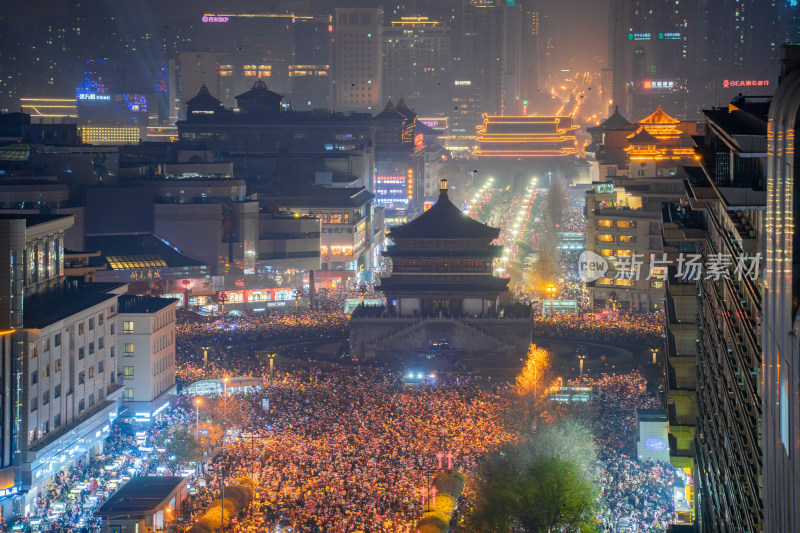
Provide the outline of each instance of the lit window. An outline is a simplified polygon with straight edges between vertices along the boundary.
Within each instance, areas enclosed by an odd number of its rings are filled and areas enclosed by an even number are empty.
[[[612,242],[614,241],[614,237],[613,235],[605,234],[600,234],[602,235],[597,235],[597,241],[602,242]]]
[[[133,333],[134,331],[134,322],[132,321],[123,321],[123,332],[126,333]]]
[[[126,379],[130,379],[134,377],[134,367],[132,366],[124,366],[123,369],[123,377]]]
[[[132,343],[125,343],[124,348],[123,356],[126,357],[133,357],[134,353],[134,344]]]
[[[597,223],[597,227],[603,227],[608,228],[612,227],[612,221],[610,220],[598,220]]]

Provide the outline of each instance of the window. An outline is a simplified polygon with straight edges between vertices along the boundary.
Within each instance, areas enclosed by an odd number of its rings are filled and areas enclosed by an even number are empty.
[[[54,388],[54,392],[53,396],[55,400],[61,396],[61,386],[60,384],[56,384]]]
[[[125,388],[123,395],[123,400],[130,401],[134,399],[134,390],[131,388]]]
[[[43,348],[42,349],[43,353],[46,352],[48,352],[50,349],[50,343],[49,338],[47,338],[43,340],[42,343]]]
[[[36,358],[38,355],[39,349],[38,344],[33,344],[31,347],[31,358]]]
[[[88,350],[90,355],[94,353],[94,342],[90,342],[88,346]]]
[[[90,393],[88,401],[89,405],[90,406],[94,405],[95,401],[94,393]]]
[[[98,373],[103,373],[104,371],[104,361],[99,361],[98,364]]]
[[[49,421],[45,421],[43,425],[42,434],[43,435],[47,434],[49,431]]]
[[[338,213],[331,213],[330,216],[330,223],[333,224],[341,224],[342,222],[342,214]]]
[[[619,237],[619,241],[622,243],[635,243],[636,241],[636,237],[634,236],[626,235],[622,235],[620,236]]]
[[[109,350],[110,358],[114,358],[115,356],[115,346],[111,346]]]
[[[124,349],[123,356],[126,357],[133,357],[134,353],[134,344],[132,343],[125,343],[124,345]]]
[[[45,391],[42,396],[42,405],[47,405],[49,402],[49,391]]]
[[[632,256],[633,252],[634,251],[630,250],[620,249],[622,250],[617,250],[616,256],[620,257],[628,257]]]
[[[61,342],[62,336],[60,333],[54,336],[54,346],[57,347],[61,346]]]
[[[33,371],[31,375],[31,384],[33,385],[38,383],[38,371]]]
[[[133,333],[134,331],[134,322],[132,321],[123,321],[123,333]]]
[[[619,278],[621,279],[615,279],[615,285],[620,286],[633,286],[634,284],[634,280],[630,279],[625,279]]]
[[[79,335],[83,335],[85,332],[85,323],[81,322],[83,323],[80,323],[78,329]]]
[[[601,249],[600,251],[600,255],[608,257],[608,256],[612,256],[614,255],[614,251],[610,249]]]
[[[54,429],[60,427],[61,423],[61,417],[60,413],[54,416],[53,425]]]
[[[60,372],[62,369],[62,361],[59,357],[54,363],[54,371],[56,372]]]
[[[612,242],[614,241],[614,237],[613,235],[605,234],[599,234],[601,235],[597,235],[597,241],[602,242]]]
[[[38,407],[38,398],[32,398],[30,401],[30,408],[31,412],[33,412],[37,411]]]
[[[82,398],[79,402],[79,413],[85,410],[85,400],[83,399]]]
[[[85,382],[85,372],[80,372],[79,375],[79,384],[84,384]]]
[[[94,318],[90,318],[88,321],[89,326],[89,330],[93,330],[95,326],[95,322]]]
[[[132,379],[134,376],[134,367],[132,366],[124,366],[123,369],[123,377],[126,379]]]
[[[103,349],[104,347],[104,339],[105,338],[101,337],[97,340],[98,348],[99,349]]]
[[[48,364],[44,366],[42,370],[42,378],[45,379],[49,377],[50,375],[50,368],[49,364]]]
[[[652,289],[662,289],[664,286],[664,282],[662,281],[655,281],[651,282]]]
[[[112,322],[110,325],[109,332],[112,335],[116,334],[115,333],[115,323]]]
[[[85,355],[83,346],[78,349],[78,359],[80,360],[84,359]]]
[[[620,220],[616,222],[616,226],[619,228],[631,228],[635,227],[635,222],[633,221],[628,221]]]
[[[94,368],[93,366],[89,368],[89,378],[93,378],[95,374]]]
[[[103,325],[104,323],[104,316],[102,313],[98,315],[98,325]]]

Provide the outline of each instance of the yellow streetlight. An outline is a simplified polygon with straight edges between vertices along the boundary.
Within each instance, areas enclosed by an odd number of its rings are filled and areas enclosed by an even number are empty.
[[[555,284],[551,283],[548,283],[546,288],[546,292],[549,294],[550,298],[550,314],[552,317],[553,311],[553,304],[554,296],[557,292],[558,290]]]

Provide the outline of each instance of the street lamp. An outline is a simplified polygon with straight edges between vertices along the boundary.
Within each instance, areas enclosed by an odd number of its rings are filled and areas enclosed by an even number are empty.
[[[550,297],[550,303],[549,316],[553,316],[553,302],[554,296],[557,292],[557,288],[555,284],[551,283],[548,283],[546,290]]]
[[[578,354],[577,356],[579,360],[579,380],[581,384],[582,382],[583,375],[584,369],[584,362],[588,355],[584,354]]]
[[[657,357],[658,349],[653,347],[654,348],[650,348],[650,349],[652,356],[652,364],[655,365]]]
[[[364,304],[365,296],[367,289],[366,283],[362,282],[359,286],[359,291],[361,294],[361,305],[363,308]]]
[[[201,399],[200,398],[196,398],[194,402],[196,407],[196,435],[199,435],[199,407],[201,403]]]
[[[201,349],[203,349],[203,358],[204,364],[203,368],[205,373],[206,371],[208,359],[208,355],[209,347],[205,346]]]
[[[273,379],[274,363],[274,358],[275,358],[277,354],[273,353],[271,353],[266,355],[269,359],[270,377],[270,381],[274,380]]]

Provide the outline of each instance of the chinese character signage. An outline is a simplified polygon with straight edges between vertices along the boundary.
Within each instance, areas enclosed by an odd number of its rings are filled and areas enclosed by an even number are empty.
[[[725,79],[723,82],[723,88],[734,87],[738,87],[761,86],[769,86],[769,80],[732,80]]]

